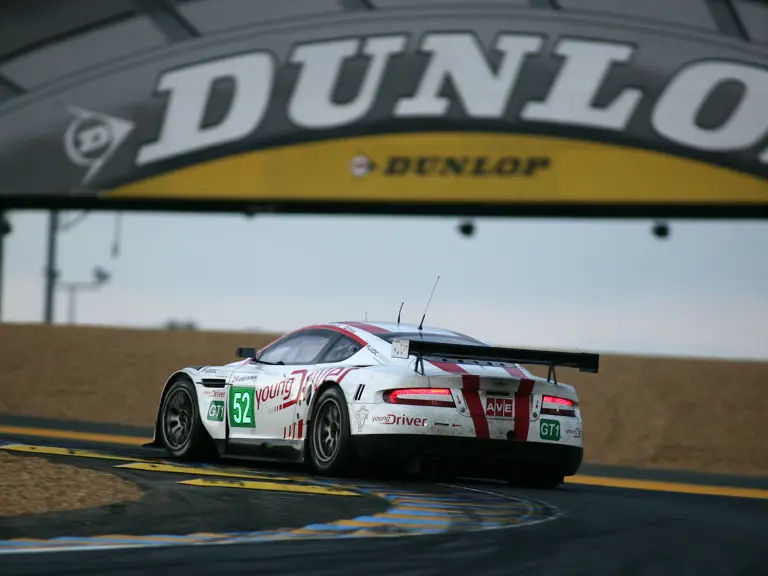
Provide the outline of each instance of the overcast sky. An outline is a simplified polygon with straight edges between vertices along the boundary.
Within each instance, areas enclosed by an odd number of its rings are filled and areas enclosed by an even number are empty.
[[[110,254],[115,218],[112,214],[90,214],[81,224],[60,236],[59,265],[63,280],[89,280],[96,264],[113,272],[113,281],[98,293],[83,293],[78,300],[77,323],[159,327],[169,319],[192,320],[205,329],[286,331],[305,324],[335,320],[395,320],[400,301],[405,300],[404,319],[418,323],[436,275],[442,275],[426,323],[455,329],[498,344],[654,354],[768,358],[768,222],[673,222],[671,238],[662,242],[651,236],[649,221],[615,221],[479,219],[476,237],[468,239],[456,234],[457,219],[277,216],[151,215],[128,213],[123,215],[121,253],[115,260]],[[6,240],[3,321],[40,322],[43,312],[46,213],[14,212],[10,216],[14,231]],[[57,295],[56,321],[66,322],[66,294]]]

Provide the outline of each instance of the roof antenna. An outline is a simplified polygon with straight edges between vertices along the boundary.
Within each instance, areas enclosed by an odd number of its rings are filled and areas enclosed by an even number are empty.
[[[402,308],[403,308],[404,302],[401,302],[401,305],[398,313],[397,322],[398,326],[400,324]]]
[[[423,328],[423,324],[430,304],[436,288],[440,278],[440,276],[437,277],[437,278],[429,299],[425,308],[425,311],[421,320],[421,322],[418,327],[418,329],[420,332]]]
[[[367,322],[367,307],[365,310],[365,322]]]

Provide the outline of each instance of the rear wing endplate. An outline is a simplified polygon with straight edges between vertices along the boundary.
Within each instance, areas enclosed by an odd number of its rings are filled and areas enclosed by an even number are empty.
[[[582,372],[598,373],[600,355],[591,353],[565,352],[457,344],[420,340],[393,339],[391,354],[393,358],[407,359],[412,355],[416,355],[416,363],[415,370],[424,374],[424,357],[439,357],[445,360],[467,360],[540,365],[550,367],[549,378],[555,378],[554,368],[558,366],[577,368]]]

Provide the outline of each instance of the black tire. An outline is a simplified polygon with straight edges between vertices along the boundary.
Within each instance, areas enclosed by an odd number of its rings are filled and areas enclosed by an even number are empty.
[[[201,421],[196,391],[193,383],[186,379],[179,379],[172,384],[163,399],[158,426],[159,439],[161,444],[171,456],[185,460],[202,460],[209,459],[215,456],[215,451],[212,440],[203,425]]]
[[[346,399],[342,391],[336,386],[325,389],[318,398],[314,407],[307,438],[307,449],[308,463],[315,472],[329,476],[342,475],[350,472],[356,459],[354,449],[351,440],[349,417]]]

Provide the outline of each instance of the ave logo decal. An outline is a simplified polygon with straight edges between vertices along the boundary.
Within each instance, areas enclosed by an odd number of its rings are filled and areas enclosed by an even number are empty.
[[[768,70],[759,66],[724,60],[694,60],[675,71],[660,89],[644,86],[626,79],[641,55],[636,44],[562,37],[545,50],[544,35],[501,33],[487,52],[473,32],[425,33],[416,43],[409,34],[350,37],[295,45],[289,52],[286,65],[281,67],[273,54],[267,50],[236,54],[172,69],[160,74],[154,93],[166,103],[159,126],[152,140],[142,143],[134,160],[140,168],[233,143],[265,140],[281,132],[301,141],[301,133],[336,131],[375,121],[443,120],[451,122],[495,122],[498,128],[530,125],[597,130],[609,134],[633,133],[638,125],[647,126],[646,137],[698,153],[746,153],[756,163],[768,165],[768,116],[764,102],[768,91]],[[387,158],[384,169],[394,174],[414,171],[425,176],[444,173],[530,176],[547,169],[547,157],[527,157],[523,151],[500,152],[497,158],[475,157],[469,152],[466,159],[446,157],[435,150],[427,150],[423,157]],[[67,138],[69,158],[90,169],[86,178],[92,177],[131,129],[105,117],[92,115],[87,126],[85,117]],[[737,84],[742,94],[714,121],[701,122],[701,116],[722,88]],[[545,93],[533,94],[520,78],[547,57],[557,66],[542,66],[539,73],[552,76]],[[359,156],[347,157],[354,177],[364,177],[377,167],[362,149]],[[336,94],[355,71],[357,77],[350,97],[340,101]],[[214,99],[215,87],[225,81],[233,87],[230,99]],[[415,53],[424,61],[418,69],[406,56]],[[415,83],[405,82],[418,70]],[[446,86],[452,87],[453,98],[446,95]],[[287,82],[285,74],[295,75],[295,81]]]
[[[514,414],[513,412],[514,400],[511,398],[495,398],[489,397],[486,401],[485,414],[489,417],[513,418]]]

